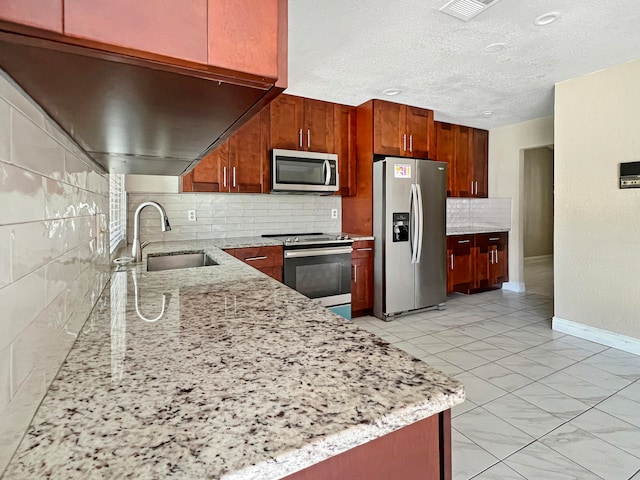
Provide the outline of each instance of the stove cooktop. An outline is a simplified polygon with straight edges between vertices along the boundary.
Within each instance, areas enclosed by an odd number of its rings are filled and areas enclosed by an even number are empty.
[[[335,244],[348,244],[353,243],[354,240],[346,234],[307,233],[306,233],[294,233],[290,234],[273,234],[261,235],[264,237],[272,238],[283,242],[285,246],[308,245]]]

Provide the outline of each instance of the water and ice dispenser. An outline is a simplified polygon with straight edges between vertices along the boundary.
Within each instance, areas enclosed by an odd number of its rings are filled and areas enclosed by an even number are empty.
[[[393,242],[405,242],[409,241],[409,231],[410,217],[409,213],[397,213],[393,212]]]

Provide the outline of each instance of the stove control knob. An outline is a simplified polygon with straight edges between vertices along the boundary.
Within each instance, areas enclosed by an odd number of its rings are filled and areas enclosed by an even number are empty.
[[[290,243],[292,241],[291,237],[287,237],[285,241],[286,243]]]
[[[341,238],[344,240],[349,240],[350,238],[348,234],[346,234]]]
[[[299,238],[297,237],[295,237],[293,241],[295,242],[299,242]]]

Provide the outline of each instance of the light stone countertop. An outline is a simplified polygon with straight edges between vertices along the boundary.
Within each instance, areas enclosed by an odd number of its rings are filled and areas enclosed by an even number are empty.
[[[143,264],[115,271],[49,390],[3,478],[172,478],[277,479],[463,402],[465,393],[462,384],[227,254],[218,248],[251,247],[268,239],[241,239],[156,243],[145,247]],[[221,264],[216,266],[146,273],[146,254],[203,249]]]
[[[503,228],[492,226],[468,226],[464,227],[455,227],[447,228],[446,233],[447,236],[456,235],[461,235],[481,233],[504,232],[508,232],[511,230],[508,228]]]

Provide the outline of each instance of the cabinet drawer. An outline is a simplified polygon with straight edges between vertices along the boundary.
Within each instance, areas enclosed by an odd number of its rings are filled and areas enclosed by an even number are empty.
[[[227,252],[242,261],[258,269],[283,265],[283,248],[280,246],[267,246],[265,247],[252,247],[227,250]]]
[[[453,235],[451,236],[447,236],[447,248],[451,250],[455,249],[466,248],[470,248],[475,246],[475,235]]]
[[[368,241],[358,241],[354,242],[352,247],[353,249],[352,254],[352,258],[364,258],[368,257],[373,256],[374,252],[374,241],[366,240]]]
[[[506,245],[508,240],[508,232],[497,232],[495,233],[485,233],[476,235],[476,247],[486,247],[492,245]]]

